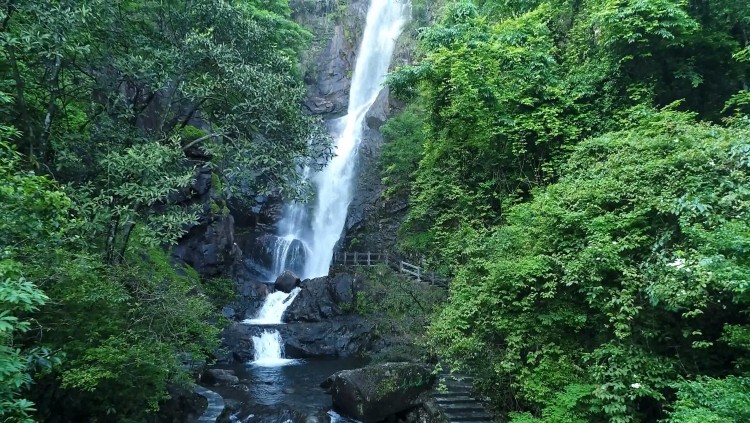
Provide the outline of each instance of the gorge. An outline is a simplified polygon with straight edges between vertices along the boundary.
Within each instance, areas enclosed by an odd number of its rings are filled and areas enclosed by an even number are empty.
[[[300,276],[302,287],[298,286],[287,292],[278,283],[273,287],[278,290],[268,294],[254,317],[245,319],[239,324],[246,326],[252,341],[253,359],[247,363],[248,369],[233,367],[233,371],[239,374],[262,372],[265,383],[279,384],[282,392],[293,392],[301,389],[314,390],[316,386],[305,386],[300,383],[298,374],[319,374],[321,368],[327,372],[349,368],[354,364],[361,364],[362,360],[330,360],[330,353],[322,354],[323,361],[308,353],[303,360],[286,358],[283,333],[290,334],[283,329],[283,315],[302,291],[316,286],[310,279],[324,279],[328,276],[333,254],[339,243],[343,232],[356,181],[357,155],[363,137],[366,115],[381,94],[396,42],[410,14],[410,4],[405,1],[372,0],[369,5],[352,75],[347,112],[344,116],[327,122],[333,141],[333,157],[319,172],[313,172],[308,168],[302,169],[303,179],[312,184],[314,195],[312,204],[292,203],[284,205],[282,217],[276,226],[276,237],[272,244],[271,263],[264,273],[271,282],[288,270]],[[258,402],[257,397],[243,400],[253,405]],[[306,366],[317,368],[311,372],[305,370]],[[298,368],[275,369],[291,365]],[[340,418],[334,413],[334,419]]]

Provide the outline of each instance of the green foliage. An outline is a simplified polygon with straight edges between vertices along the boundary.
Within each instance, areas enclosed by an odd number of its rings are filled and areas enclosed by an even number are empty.
[[[331,152],[318,120],[301,112],[304,89],[298,58],[311,36],[292,20],[288,0],[217,0],[142,2],[127,0],[19,0],[0,4],[0,93],[0,113],[5,121],[0,126],[0,259],[20,266],[15,276],[3,276],[3,317],[16,318],[2,335],[2,364],[1,409],[17,404],[12,420],[31,404],[19,400],[19,386],[37,404],[36,418],[46,421],[144,421],[165,397],[167,386],[184,380],[177,357],[189,352],[197,361],[213,350],[218,337],[214,307],[201,292],[203,287],[195,274],[173,267],[164,252],[197,223],[200,211],[190,205],[196,168],[212,170],[211,206],[219,213],[227,213],[226,195],[238,202],[252,202],[258,193],[274,192],[293,199],[307,193],[297,167],[320,165]],[[50,299],[39,311],[4,304],[6,299],[26,298],[29,307],[38,307],[35,285]],[[34,312],[33,332],[22,324]],[[64,358],[59,365],[41,367],[55,358]],[[32,372],[36,383],[29,387]]]
[[[750,232],[750,131],[694,123],[692,115],[670,111],[648,114],[631,130],[608,134],[582,143],[575,149],[558,182],[535,192],[532,201],[512,207],[506,214],[507,222],[465,252],[471,259],[458,271],[451,290],[451,301],[432,328],[433,337],[446,355],[473,370],[488,393],[515,392],[515,398],[493,396],[501,405],[518,401],[548,421],[603,420],[617,422],[637,421],[659,413],[677,376],[720,375],[728,371],[746,373],[748,288]],[[518,415],[518,421],[528,421],[529,415]]]
[[[674,410],[667,421],[677,423],[701,423],[740,422],[750,420],[750,378],[730,376],[723,379],[716,379],[704,377],[700,377],[693,381],[686,381],[678,384],[677,399]]]
[[[709,3],[674,0],[597,0],[584,2],[550,1],[458,1],[447,2],[438,23],[421,31],[417,64],[400,69],[388,79],[394,93],[423,106],[426,113],[423,124],[426,139],[422,156],[411,191],[409,218],[402,230],[401,248],[427,255],[437,265],[449,266],[462,263],[463,251],[471,247],[457,240],[469,238],[503,222],[504,211],[514,203],[528,200],[530,190],[556,180],[571,148],[584,138],[629,126],[633,108],[669,105],[682,98],[681,107],[697,111],[702,117],[718,120],[722,113],[738,113],[746,108],[746,95],[736,93],[748,84],[750,66],[745,62],[749,11],[747,3],[730,0]],[[403,182],[388,182],[397,190]]]
[[[0,217],[0,293],[0,422],[31,422],[30,414],[34,411],[33,403],[20,396],[23,390],[29,388],[32,382],[31,374],[37,362],[44,368],[51,364],[47,349],[27,348],[22,341],[23,334],[33,329],[29,317],[50,299],[31,280],[27,279],[21,261],[25,261],[38,249],[53,247],[63,233],[69,201],[50,180],[19,169],[20,156],[10,148],[6,141],[7,137],[16,136],[13,128],[3,126],[0,130]]]
[[[207,322],[214,316],[215,308],[204,295],[197,293],[201,286],[194,272],[174,268],[162,249],[148,249],[142,246],[140,233],[135,233],[135,250],[118,266],[104,266],[97,256],[60,251],[52,258],[55,272],[39,276],[48,295],[56,301],[44,308],[37,318],[40,325],[45,328],[43,342],[64,354],[66,358],[61,365],[39,380],[40,389],[34,391],[43,407],[39,414],[42,419],[91,419],[109,415],[142,421],[149,412],[157,410],[160,402],[167,398],[167,384],[188,383],[187,375],[180,367],[179,357],[187,352],[198,361],[214,350],[218,341],[218,329]],[[56,386],[52,396],[43,393]]]
[[[384,198],[404,200],[409,197],[410,187],[415,178],[415,173],[422,155],[422,150],[425,139],[423,128],[423,113],[415,107],[410,107],[395,117],[390,119],[380,128],[386,143],[383,148],[379,162],[383,185],[388,187],[384,194]]]
[[[367,316],[368,320],[374,322],[380,335],[390,339],[395,346],[380,354],[376,359],[387,361],[413,360],[427,353],[424,335],[432,318],[445,302],[446,293],[444,289],[424,283],[419,283],[407,278],[384,265],[357,268],[357,276],[362,278],[364,286],[357,292],[356,307],[357,313]]]
[[[392,120],[393,128],[413,135],[396,134],[382,163],[400,178],[384,177],[388,192],[409,193],[409,215],[400,232],[400,248],[426,255],[433,265],[455,275],[450,302],[432,328],[432,339],[443,354],[474,372],[481,387],[504,412],[514,412],[513,421],[653,421],[666,416],[677,380],[704,375],[714,378],[747,374],[749,335],[747,309],[748,106],[750,3],[741,1],[625,0],[564,1],[560,0],[449,0],[433,26],[421,30],[415,64],[397,70],[388,80],[393,92],[424,111],[421,126],[410,113]],[[405,165],[414,162],[412,144],[396,142],[425,134],[416,172]],[[696,118],[727,124],[725,128],[696,122]]]
[[[406,249],[425,249],[428,254],[435,245],[447,245],[462,228],[480,229],[497,222],[505,202],[524,195],[531,188],[549,177],[543,161],[559,148],[562,140],[578,133],[577,129],[561,120],[565,103],[555,92],[559,77],[555,68],[554,41],[549,30],[540,19],[546,9],[495,24],[478,15],[476,8],[466,2],[448,6],[442,25],[423,32],[422,43],[428,52],[420,65],[393,75],[389,81],[397,94],[417,85],[427,114],[423,157],[417,171],[409,218],[405,231],[414,236],[405,242]],[[421,246],[420,234],[425,234],[428,242]]]
[[[49,299],[36,286],[19,275],[19,264],[3,256],[0,260],[0,325],[0,421],[7,422],[32,422],[29,416],[34,410],[32,402],[18,397],[22,389],[29,387],[32,382],[29,366],[31,356],[17,347],[16,336],[28,331],[30,327],[30,321],[22,320],[17,316],[37,311],[38,307],[44,304]]]

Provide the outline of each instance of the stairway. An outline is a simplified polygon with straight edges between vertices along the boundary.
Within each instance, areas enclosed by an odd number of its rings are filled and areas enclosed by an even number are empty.
[[[218,417],[220,416],[224,409],[224,400],[219,394],[203,387],[199,385],[195,385],[194,391],[208,400],[208,407],[195,423],[215,423]]]
[[[468,376],[456,374],[451,374],[446,372],[439,375],[438,387],[434,392],[434,396],[438,405],[451,423],[477,423],[494,422],[493,418],[485,409],[482,403],[477,399],[472,397],[472,379]]]

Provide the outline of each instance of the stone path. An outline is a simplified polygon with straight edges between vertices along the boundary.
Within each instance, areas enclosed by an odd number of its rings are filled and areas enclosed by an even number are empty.
[[[434,396],[438,405],[443,411],[451,423],[455,423],[494,422],[493,417],[485,409],[482,403],[477,399],[472,397],[472,379],[468,376],[446,373],[441,374],[436,388],[434,392]]]
[[[199,385],[195,385],[194,391],[208,400],[208,407],[195,423],[215,423],[218,417],[220,416],[224,409],[224,399],[217,393]]]

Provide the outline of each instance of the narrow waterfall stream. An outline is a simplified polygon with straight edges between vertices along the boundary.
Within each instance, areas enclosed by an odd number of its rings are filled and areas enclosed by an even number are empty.
[[[278,236],[285,242],[277,242],[274,258],[274,270],[277,276],[283,270],[293,270],[303,279],[318,277],[327,275],[335,247],[341,237],[352,198],[358,148],[362,140],[364,123],[367,112],[376,100],[381,90],[389,68],[396,41],[409,17],[409,2],[401,0],[372,0],[368,11],[365,28],[352,79],[347,115],[332,122],[330,126],[336,155],[323,170],[313,175],[306,169],[304,173],[312,181],[316,191],[315,202],[311,210],[304,204],[290,204],[285,207],[285,212],[278,228]],[[296,241],[296,248],[288,248]]]

